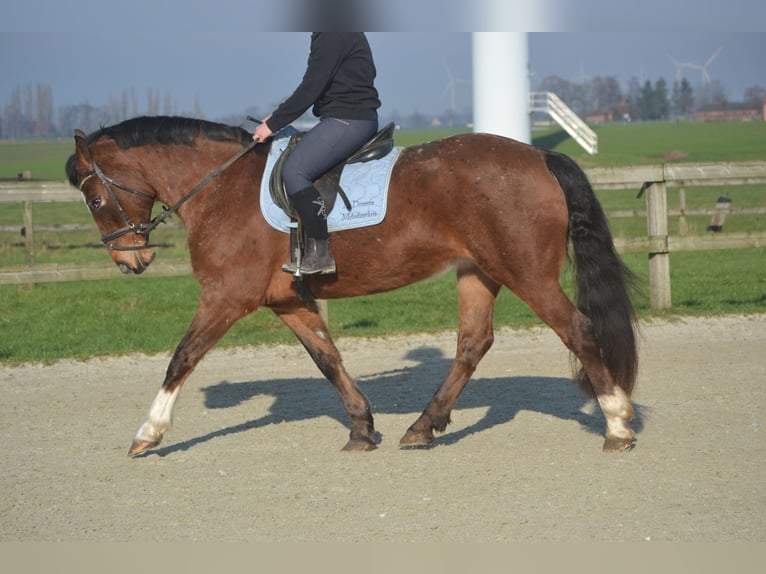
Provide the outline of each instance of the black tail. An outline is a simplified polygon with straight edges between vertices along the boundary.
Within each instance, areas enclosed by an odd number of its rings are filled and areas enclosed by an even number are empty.
[[[569,234],[572,244],[576,277],[577,307],[592,323],[605,363],[615,382],[630,396],[638,371],[638,357],[634,327],[634,309],[627,289],[633,281],[633,275],[616,253],[606,217],[585,174],[571,158],[554,152],[546,152],[546,164],[564,191],[569,214]],[[592,395],[593,391],[586,373],[581,369],[576,378],[585,392]]]

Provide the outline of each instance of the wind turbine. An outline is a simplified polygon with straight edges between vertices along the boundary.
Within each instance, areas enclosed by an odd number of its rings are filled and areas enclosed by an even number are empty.
[[[579,65],[577,79],[580,84],[585,84],[590,78],[590,76],[586,75],[584,65],[582,60],[581,58]]]
[[[701,71],[701,86],[704,88],[708,88],[711,83],[711,78],[708,69],[711,64],[720,53],[724,47],[719,47],[705,62],[703,65],[693,64],[690,66]]]
[[[467,83],[466,81],[460,78],[456,78],[449,67],[445,63],[445,67],[448,77],[448,81],[441,95],[442,98],[449,90],[450,96],[450,122],[452,122],[456,114],[456,99],[455,97],[456,85],[462,83]]]
[[[724,47],[719,47],[707,60],[701,69],[702,79],[703,84],[709,85],[712,81],[708,72],[708,68],[715,58],[719,55],[723,48]]]
[[[675,83],[680,83],[683,78],[683,68],[692,69],[697,69],[700,67],[698,65],[688,62],[682,62],[677,60],[668,54],[668,58],[673,62],[676,67],[675,78]]]

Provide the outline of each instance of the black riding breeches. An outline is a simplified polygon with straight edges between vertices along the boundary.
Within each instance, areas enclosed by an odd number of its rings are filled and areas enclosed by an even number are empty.
[[[315,180],[349,156],[375,135],[378,128],[378,120],[347,120],[332,118],[324,118],[305,134],[285,161],[282,171],[282,175],[288,195],[292,195],[312,185]]]

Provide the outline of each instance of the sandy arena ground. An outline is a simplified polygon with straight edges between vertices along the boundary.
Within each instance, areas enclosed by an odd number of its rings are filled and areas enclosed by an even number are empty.
[[[0,541],[689,541],[766,541],[766,315],[653,321],[642,324],[641,371],[635,393],[637,442],[632,452],[602,454],[603,420],[599,410],[570,384],[569,355],[550,329],[502,330],[459,401],[450,427],[429,450],[400,450],[397,443],[446,374],[455,344],[454,334],[368,340],[341,339],[338,343],[348,369],[371,400],[380,437],[379,449],[370,453],[340,453],[347,438],[346,416],[335,393],[299,345],[212,351],[187,382],[175,411],[175,425],[158,449],[133,460],[125,453],[161,382],[169,356],[132,356],[1,369],[0,382],[2,401],[0,468]]]

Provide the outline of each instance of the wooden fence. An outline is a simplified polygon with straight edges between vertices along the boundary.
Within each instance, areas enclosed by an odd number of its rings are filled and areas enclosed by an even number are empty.
[[[650,302],[651,309],[666,309],[671,307],[671,293],[669,253],[680,251],[766,247],[766,232],[738,233],[716,233],[670,236],[668,222],[670,213],[667,200],[667,187],[679,187],[680,209],[675,213],[682,219],[697,212],[686,212],[685,207],[686,188],[702,186],[731,186],[751,184],[766,184],[766,162],[739,162],[734,163],[674,164],[611,168],[593,168],[585,171],[596,190],[634,189],[646,198],[647,236],[628,239],[615,239],[615,245],[619,253],[648,253],[649,266]],[[0,284],[28,284],[45,282],[105,279],[122,276],[109,258],[99,264],[57,265],[39,265],[35,264],[33,202],[82,201],[81,193],[64,182],[14,182],[0,184],[0,203],[21,202],[24,206],[23,224],[25,229],[26,265],[21,267],[0,266]],[[145,274],[155,276],[169,276],[188,275],[191,271],[189,262],[157,260]],[[643,216],[644,212],[610,212],[609,217]],[[737,211],[744,213],[766,213],[765,207]]]
[[[685,191],[687,187],[716,186],[730,186],[766,183],[766,162],[739,162],[731,163],[667,164],[652,166],[609,168],[594,168],[586,172],[594,188],[599,190],[620,189],[639,189],[639,195],[646,195],[647,236],[624,242],[614,242],[619,252],[647,252],[649,261],[649,276],[650,308],[655,309],[667,309],[671,307],[670,252],[713,249],[749,248],[766,246],[766,232],[741,233],[735,234],[711,233],[706,235],[682,236],[669,236],[667,190],[668,186],[680,187],[681,214],[685,209]]]

